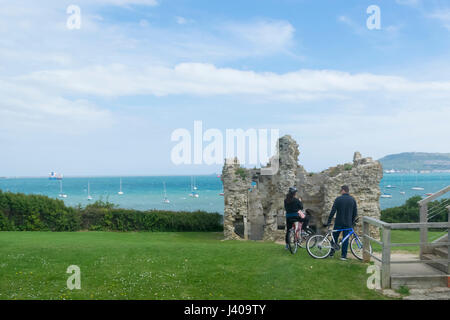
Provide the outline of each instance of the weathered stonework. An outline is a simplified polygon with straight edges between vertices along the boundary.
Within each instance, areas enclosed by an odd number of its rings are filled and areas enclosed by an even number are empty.
[[[261,169],[249,169],[241,168],[238,159],[227,160],[224,165],[222,175],[224,190],[225,207],[224,214],[224,234],[226,239],[270,240],[274,241],[283,239],[285,231],[284,199],[289,187],[294,185],[298,188],[300,197],[305,207],[312,212],[311,226],[321,230],[328,217],[334,200],[339,194],[340,187],[345,184],[349,186],[351,195],[356,199],[358,206],[358,215],[379,218],[380,214],[379,199],[380,195],[379,184],[382,177],[382,168],[380,163],[369,158],[362,158],[358,151],[354,155],[353,163],[349,163],[330,168],[319,173],[308,173],[298,162],[299,151],[297,143],[288,135],[279,139],[278,144],[279,155],[278,159],[279,167],[277,172],[272,175],[261,175]],[[373,235],[378,236],[374,230]]]

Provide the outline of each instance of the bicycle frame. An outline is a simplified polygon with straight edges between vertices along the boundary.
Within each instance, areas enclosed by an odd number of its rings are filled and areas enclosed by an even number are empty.
[[[291,229],[294,229],[295,235],[295,239],[297,242],[299,238],[299,234],[301,231],[302,227],[302,223],[303,222],[295,221]]]
[[[339,246],[353,235],[357,239],[357,243],[359,250],[362,246],[362,244],[358,236],[355,232],[353,228],[343,228],[345,229],[328,230],[326,237],[327,237],[331,236],[332,240],[332,243],[336,244],[336,243],[333,236],[333,232],[338,232],[350,230],[350,232],[338,243],[337,243]]]

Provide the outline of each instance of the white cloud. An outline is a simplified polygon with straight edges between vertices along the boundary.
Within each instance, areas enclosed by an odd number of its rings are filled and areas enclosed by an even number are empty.
[[[96,3],[113,5],[120,6],[137,5],[156,6],[159,4],[157,0],[89,0],[90,3],[94,4]]]
[[[48,92],[37,86],[29,86],[0,80],[0,127],[24,134],[33,129],[39,128],[40,132],[46,132],[73,133],[77,134],[82,133],[100,128],[111,127],[113,120],[111,113],[107,110],[101,109],[89,101],[78,99],[70,100],[59,95]]]
[[[447,9],[442,9],[436,10],[433,12],[427,15],[428,18],[435,19],[439,21],[444,27],[450,31],[450,8],[445,8]]]
[[[421,2],[421,0],[395,0],[396,3],[400,5],[404,5],[413,7],[417,7]]]
[[[448,145],[444,143],[442,136],[449,133],[448,120],[450,116],[450,107],[437,107],[433,109],[427,108],[390,110],[381,114],[368,116],[367,113],[355,113],[341,105],[341,112],[326,113],[318,115],[303,114],[289,118],[283,123],[279,123],[277,127],[294,136],[299,143],[301,152],[299,160],[309,170],[320,171],[337,163],[352,162],[353,151],[359,151],[365,156],[370,156],[377,159],[387,154],[402,151],[448,152]]]
[[[351,98],[353,94],[379,93],[397,96],[414,96],[418,95],[432,99],[441,99],[450,98],[450,81],[412,81],[402,77],[387,75],[378,75],[367,73],[350,73],[331,70],[311,70],[307,69],[280,74],[268,72],[245,71],[229,68],[219,68],[211,64],[197,63],[180,63],[171,68],[158,66],[152,66],[133,68],[118,64],[106,66],[93,66],[88,68],[51,70],[35,72],[16,78],[27,83],[39,84],[68,93],[87,94],[109,97],[144,94],[159,96],[174,95],[180,94],[209,96],[216,95],[246,95],[260,97],[270,100],[289,100],[293,101],[320,100],[332,98],[345,99]]]
[[[290,47],[293,43],[295,29],[288,21],[270,21],[262,20],[250,23],[229,23],[223,26],[224,30],[229,32],[236,38],[254,45],[258,47],[267,49],[271,48],[274,50],[284,50]]]
[[[183,25],[181,24],[186,24],[187,22],[187,20],[183,17],[176,17],[176,21],[177,23]]]

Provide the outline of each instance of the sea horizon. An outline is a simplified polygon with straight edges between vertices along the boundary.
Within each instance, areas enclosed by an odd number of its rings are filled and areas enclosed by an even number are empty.
[[[109,202],[126,209],[147,210],[155,209],[159,210],[192,211],[202,210],[210,212],[218,212],[223,214],[224,210],[223,186],[219,174],[199,174],[195,175],[161,175],[97,176],[64,176],[62,180],[51,180],[47,177],[9,177],[5,179],[0,179],[0,190],[28,194],[39,194],[62,200],[69,206],[85,206],[99,200]],[[450,173],[424,173],[420,174],[404,173],[391,173],[384,175],[380,183],[381,194],[390,194],[392,198],[380,198],[380,205],[381,209],[402,205],[409,198],[416,195],[425,197],[427,193],[435,193],[450,184]],[[67,198],[61,198],[61,184]],[[119,195],[120,187],[120,180],[122,183],[123,195]],[[412,190],[411,188],[419,186],[424,190]],[[193,190],[198,194],[198,198],[191,196]],[[163,201],[165,197],[170,200],[168,204]],[[93,200],[87,200],[90,194]]]

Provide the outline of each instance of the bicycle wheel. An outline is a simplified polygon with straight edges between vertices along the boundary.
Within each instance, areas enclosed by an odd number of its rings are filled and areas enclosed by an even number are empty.
[[[363,245],[360,239],[356,237],[352,237],[352,239],[350,243],[350,248],[352,253],[357,259],[362,260],[363,260]],[[372,248],[369,242],[369,250],[368,250],[372,255]]]
[[[318,259],[322,259],[328,257],[331,252],[331,244],[330,240],[326,237],[322,235],[312,235],[308,240],[306,244],[306,248],[309,254],[314,258]]]
[[[288,240],[288,246],[291,253],[294,254],[297,252],[298,245],[296,240],[294,228],[289,231]]]

